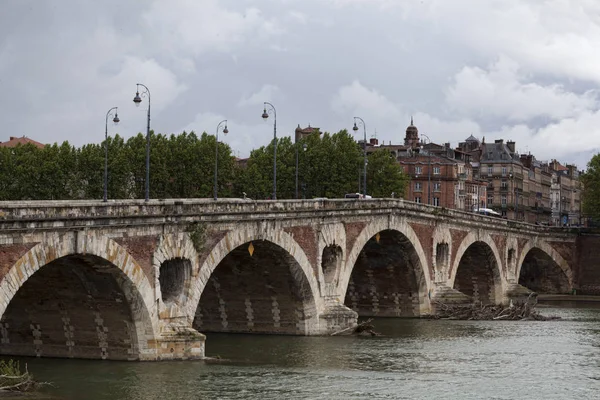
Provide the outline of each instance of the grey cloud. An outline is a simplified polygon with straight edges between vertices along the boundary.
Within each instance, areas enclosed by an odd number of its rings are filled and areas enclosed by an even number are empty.
[[[139,1],[131,0],[100,2],[88,0],[51,2],[5,0],[0,8],[0,100],[6,140],[9,135],[26,135],[43,142],[68,140],[78,145],[102,140],[104,115],[110,106],[119,106],[122,122],[116,131],[127,137],[145,129],[145,108],[136,109],[131,101],[138,80],[152,89],[152,129],[172,134],[186,128],[213,133],[218,118],[229,119],[231,134],[224,138],[241,155],[248,155],[251,148],[269,143],[273,125],[261,122],[262,101],[271,101],[277,106],[279,135],[291,135],[297,124],[318,126],[329,132],[351,127],[354,114],[364,117],[370,132],[387,141],[400,142],[412,113],[419,128],[437,142],[457,142],[472,134],[490,139],[507,135],[540,154],[540,158],[556,157],[584,165],[592,150],[600,147],[595,82],[600,81],[598,52],[589,50],[600,38],[597,3],[586,0],[567,10],[555,1],[542,6],[535,0],[509,0],[502,2],[428,0],[404,2],[385,0],[265,0]],[[511,86],[498,79],[492,68],[502,56],[512,60],[516,72]],[[485,84],[495,85],[491,96],[484,93]],[[480,113],[476,106],[483,104],[493,112]],[[471,72],[480,79],[459,81]],[[538,18],[539,24],[523,23]]]

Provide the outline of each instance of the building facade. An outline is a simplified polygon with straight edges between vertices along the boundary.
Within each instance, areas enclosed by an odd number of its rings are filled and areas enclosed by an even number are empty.
[[[404,196],[407,200],[440,207],[470,211],[485,206],[486,193],[487,187],[485,182],[475,177],[471,163],[471,157],[468,153],[451,148],[449,143],[442,145],[434,143],[422,143],[418,130],[412,120],[406,130],[403,145],[387,144],[379,144],[377,138],[371,138],[367,146],[367,154],[371,154],[381,148],[389,150],[410,178],[410,182]]]
[[[519,155],[516,150],[516,142],[497,139],[492,143],[486,143],[471,136],[459,145],[458,150],[468,153],[472,158],[473,173],[478,178],[487,182],[487,206],[499,212],[506,218],[532,223],[554,225],[577,225],[581,223],[581,185],[577,168],[573,165],[564,166],[555,160],[549,163],[536,160],[532,154]]]

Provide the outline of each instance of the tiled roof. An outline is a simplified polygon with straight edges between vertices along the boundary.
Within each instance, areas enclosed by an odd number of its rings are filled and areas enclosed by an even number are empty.
[[[5,142],[0,142],[0,147],[15,147],[18,145],[32,144],[38,148],[42,148],[46,146],[46,145],[36,141],[28,138],[24,136],[20,137],[10,137],[9,141]]]
[[[512,153],[507,144],[503,143],[485,143],[483,149],[481,156],[481,162],[484,163],[491,162],[512,163],[521,164],[516,153]]]

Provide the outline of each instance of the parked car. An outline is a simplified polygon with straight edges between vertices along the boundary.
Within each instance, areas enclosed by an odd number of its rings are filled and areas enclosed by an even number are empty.
[[[502,214],[499,213],[491,209],[487,208],[479,208],[474,211],[477,213],[483,215],[491,216],[495,217],[502,218]]]

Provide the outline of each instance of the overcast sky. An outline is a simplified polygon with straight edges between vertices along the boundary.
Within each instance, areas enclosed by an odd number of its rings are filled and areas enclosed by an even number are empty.
[[[147,98],[138,109],[132,101],[138,81],[151,88],[152,129],[165,134],[191,130],[213,134],[219,120],[229,119],[229,134],[225,139],[237,155],[247,156],[251,149],[268,143],[272,135],[272,118],[265,122],[260,118],[265,100],[277,107],[278,136],[290,136],[297,124],[316,126],[331,132],[352,127],[352,116],[364,118],[369,138],[376,134],[380,141],[402,143],[411,114],[420,131],[438,143],[450,142],[453,146],[470,135],[490,141],[501,138],[516,140],[519,153],[531,152],[540,160],[554,158],[583,167],[600,148],[600,47],[600,1],[590,0],[151,0],[1,0],[0,5],[0,112],[3,133],[0,140],[23,135],[45,143],[68,141],[76,145],[103,141],[105,116],[109,108],[118,105],[121,124],[108,130],[126,137],[145,131]]]

